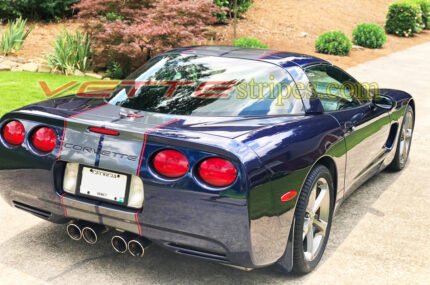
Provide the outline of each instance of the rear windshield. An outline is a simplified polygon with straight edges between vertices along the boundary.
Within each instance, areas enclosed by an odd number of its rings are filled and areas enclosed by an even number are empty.
[[[304,112],[303,104],[290,75],[280,67],[264,62],[240,59],[182,54],[168,54],[154,58],[133,74],[119,86],[110,102],[111,104],[137,110],[169,114],[200,116],[254,116],[300,114]]]

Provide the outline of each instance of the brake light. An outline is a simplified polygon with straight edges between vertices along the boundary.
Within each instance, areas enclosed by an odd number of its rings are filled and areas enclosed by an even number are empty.
[[[120,135],[119,131],[114,130],[110,129],[103,128],[97,127],[89,127],[88,130],[92,132],[107,135],[114,136],[118,136]]]
[[[198,173],[200,178],[206,183],[211,186],[218,187],[225,187],[230,185],[236,180],[237,174],[237,170],[235,166],[229,161],[221,158],[210,158],[203,161],[200,165],[198,169]]]
[[[22,123],[18,121],[11,121],[4,126],[2,132],[3,139],[9,144],[15,146],[20,145],[24,142],[25,138],[25,129]]]
[[[55,149],[57,142],[57,137],[56,133],[53,129],[46,127],[41,127],[34,132],[32,136],[32,145],[39,151],[47,153],[52,151]]]
[[[153,166],[157,173],[164,177],[171,178],[178,178],[185,175],[188,171],[189,167],[189,163],[187,158],[181,152],[174,150],[167,149],[161,151],[156,154],[153,160]]]

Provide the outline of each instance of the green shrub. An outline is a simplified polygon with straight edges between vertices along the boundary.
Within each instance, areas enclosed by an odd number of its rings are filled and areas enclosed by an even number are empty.
[[[0,1],[0,22],[3,22],[4,20],[17,18],[18,17],[22,15],[17,10],[9,4],[8,1]]]
[[[49,66],[55,70],[61,71],[66,74],[72,74],[75,70],[79,70],[83,72],[89,69],[90,65],[91,55],[91,42],[88,34],[77,31],[75,34],[71,34],[64,30],[61,35],[57,37],[54,47],[55,49],[53,53],[47,57],[48,62]]]
[[[0,7],[0,18],[7,19],[13,19],[20,16],[24,18],[42,20],[53,20],[64,17],[71,16],[74,11],[72,7],[75,4],[79,2],[79,0],[1,0]]]
[[[426,29],[430,29],[430,0],[414,0],[414,2],[420,6],[422,14],[422,23],[424,28]]]
[[[26,23],[27,25],[27,20],[23,20],[22,18],[18,18],[17,20],[13,21],[9,21],[5,30],[0,39],[0,51],[3,55],[7,55],[13,52],[17,52],[21,49],[24,42],[32,29],[27,28]]]
[[[268,47],[267,45],[263,43],[259,40],[255,38],[251,38],[243,37],[235,40],[234,41],[233,45],[237,47],[250,48],[254,48],[267,49]]]
[[[387,39],[384,29],[380,26],[375,24],[369,23],[364,23],[359,25],[354,29],[353,34],[353,43],[360,46],[374,49],[382,47],[385,43]]]
[[[125,74],[120,64],[119,63],[114,61],[108,66],[106,74],[109,78],[114,79],[123,79],[125,78]]]
[[[386,32],[390,34],[394,34],[399,36],[406,37],[412,36],[416,33],[422,32],[422,14],[421,7],[417,4],[410,1],[402,1],[400,2],[396,2],[390,5],[385,26]]]
[[[327,54],[337,55],[344,56],[348,55],[352,47],[351,41],[343,32],[339,31],[330,31],[332,32],[327,32],[319,36],[319,37],[316,41],[315,47],[317,52]]]

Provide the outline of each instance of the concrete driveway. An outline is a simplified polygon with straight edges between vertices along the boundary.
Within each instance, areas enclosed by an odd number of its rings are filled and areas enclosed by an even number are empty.
[[[416,128],[409,165],[402,173],[383,173],[369,181],[352,195],[344,204],[335,218],[328,247],[320,265],[314,273],[303,277],[284,276],[271,268],[246,272],[175,255],[158,248],[152,248],[143,259],[135,259],[128,255],[116,255],[110,247],[110,236],[106,236],[94,247],[81,242],[74,242],[65,235],[64,226],[51,224],[9,207],[1,200],[0,205],[0,284],[188,284],[430,284],[430,186],[430,95],[430,42],[353,68],[349,71],[361,81],[377,81],[381,87],[399,88],[410,92],[416,97],[417,117]]]

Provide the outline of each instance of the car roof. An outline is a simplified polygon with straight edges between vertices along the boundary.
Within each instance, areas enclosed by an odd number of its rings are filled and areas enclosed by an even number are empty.
[[[285,67],[293,65],[299,66],[303,68],[310,65],[321,63],[328,63],[328,62],[317,57],[298,53],[287,52],[265,49],[242,48],[230,46],[192,46],[188,47],[178,48],[169,51],[166,53],[174,53],[193,54],[205,56],[227,57],[232,58],[237,58],[241,59],[262,61],[278,65],[282,67]]]

